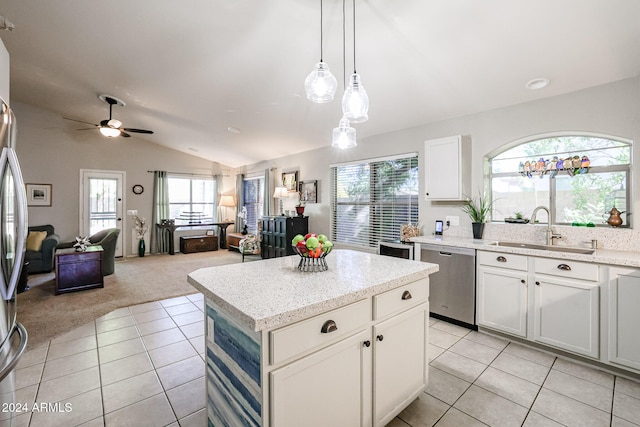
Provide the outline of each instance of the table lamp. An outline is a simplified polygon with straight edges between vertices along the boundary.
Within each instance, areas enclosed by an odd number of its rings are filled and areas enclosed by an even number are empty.
[[[279,199],[279,213],[280,215],[284,215],[283,208],[283,198],[288,198],[288,191],[286,187],[276,187],[273,196],[274,198]]]
[[[220,197],[220,201],[219,206],[227,208],[232,208],[236,206],[236,204],[233,196],[231,195],[223,195]],[[231,220],[225,218],[225,222],[231,222]]]

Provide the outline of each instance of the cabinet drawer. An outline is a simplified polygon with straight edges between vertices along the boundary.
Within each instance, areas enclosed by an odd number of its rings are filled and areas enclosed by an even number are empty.
[[[271,364],[275,364],[301,353],[321,345],[326,345],[338,338],[356,330],[371,321],[371,307],[370,300],[366,299],[349,305],[277,330],[270,332],[270,354]],[[326,332],[322,332],[324,325],[331,321],[334,322],[337,329]]]
[[[374,296],[374,320],[380,319],[394,313],[406,310],[423,302],[429,297],[429,280],[425,278],[412,283],[386,292],[379,295]]]
[[[571,278],[584,280],[595,281],[599,281],[599,269],[598,265],[588,263],[564,260],[541,258],[535,258],[535,270],[536,274],[545,274],[567,278]]]
[[[527,256],[494,252],[477,251],[477,265],[485,265],[527,271]]]

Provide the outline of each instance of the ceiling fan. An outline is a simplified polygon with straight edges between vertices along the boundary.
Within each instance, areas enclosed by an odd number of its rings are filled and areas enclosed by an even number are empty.
[[[123,101],[115,97],[108,95],[103,94],[99,95],[99,99],[109,104],[109,118],[101,121],[99,124],[95,124],[83,121],[65,117],[65,119],[95,126],[91,128],[77,129],[80,130],[88,130],[98,127],[102,135],[109,137],[116,137],[120,136],[125,137],[132,137],[128,132],[134,133],[153,134],[154,132],[149,130],[132,128],[126,128],[122,127],[123,123],[119,120],[112,118],[112,109],[114,105],[123,106],[127,105]]]

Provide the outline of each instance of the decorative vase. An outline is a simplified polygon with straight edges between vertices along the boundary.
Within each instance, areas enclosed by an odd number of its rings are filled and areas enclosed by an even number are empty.
[[[473,238],[476,239],[482,239],[483,231],[484,227],[484,223],[478,223],[474,222],[473,224],[472,222]]]
[[[305,207],[303,206],[296,206],[295,208],[298,216],[303,216]]]
[[[145,253],[145,240],[140,238],[138,248],[138,253],[139,257],[144,257]]]

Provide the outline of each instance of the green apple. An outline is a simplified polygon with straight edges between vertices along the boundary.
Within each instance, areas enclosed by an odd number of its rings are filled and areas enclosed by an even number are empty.
[[[323,252],[328,252],[333,247],[333,243],[331,241],[327,240],[322,243]]]
[[[297,234],[292,240],[292,245],[296,246],[298,242],[305,240],[304,236],[300,234]]]
[[[328,238],[327,236],[323,234],[320,234],[317,236],[320,243],[323,243],[328,240]]]
[[[308,237],[310,238],[306,239],[306,245],[307,249],[312,250],[318,247],[319,243],[320,243],[317,237]]]

